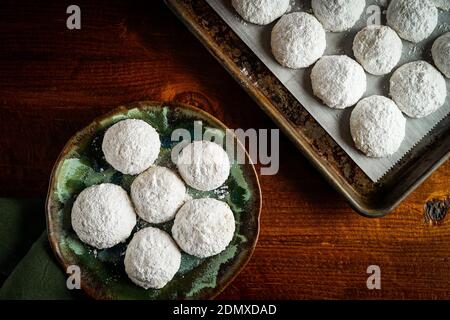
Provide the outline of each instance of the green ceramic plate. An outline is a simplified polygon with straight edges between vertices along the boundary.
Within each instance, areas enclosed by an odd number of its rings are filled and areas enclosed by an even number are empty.
[[[171,134],[174,129],[183,128],[193,132],[194,121],[202,121],[203,132],[210,131],[216,134],[224,134],[226,127],[212,116],[191,106],[170,103],[148,102],[138,102],[118,109],[98,119],[71,138],[62,151],[52,172],[47,200],[47,224],[50,242],[57,257],[64,268],[74,264],[81,268],[81,286],[89,296],[98,299],[206,299],[215,297],[230,283],[250,259],[258,238],[261,203],[260,188],[255,170],[247,156],[246,165],[233,163],[230,176],[224,185],[218,189],[210,192],[203,192],[187,189],[192,198],[213,197],[227,202],[233,210],[236,221],[236,229],[234,237],[227,249],[215,256],[203,260],[183,253],[180,269],[172,281],[163,288],[158,290],[153,289],[145,290],[133,284],[128,278],[124,270],[123,259],[126,248],[126,243],[104,250],[96,250],[81,242],[72,229],[70,219],[72,204],[77,195],[85,188],[91,185],[108,182],[119,185],[128,191],[135,176],[125,175],[115,170],[105,161],[101,149],[101,143],[105,130],[113,124],[123,119],[134,118],[142,119],[152,125],[160,134],[162,145],[161,152],[156,164],[175,169],[170,157],[171,150],[178,142],[171,142]],[[173,222],[156,225],[163,230],[170,231]],[[139,219],[134,232],[148,224]],[[243,147],[237,142],[238,148]]]

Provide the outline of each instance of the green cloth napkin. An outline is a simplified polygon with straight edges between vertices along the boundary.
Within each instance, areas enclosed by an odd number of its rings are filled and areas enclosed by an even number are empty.
[[[45,231],[38,240],[33,245],[30,250],[6,280],[0,290],[0,299],[29,299],[62,300],[75,299],[81,297],[79,290],[68,290],[66,286],[66,277],[61,268],[54,258],[47,239],[47,234]]]
[[[28,251],[33,243],[35,242],[45,229],[44,201],[41,199],[12,199],[0,198],[0,274],[4,279],[12,272],[15,267]]]
[[[83,297],[81,290],[68,290],[66,286],[66,276],[55,258],[48,241],[45,226],[44,201],[33,199],[0,199],[0,271],[4,279],[3,284],[0,289],[0,299],[74,299]]]

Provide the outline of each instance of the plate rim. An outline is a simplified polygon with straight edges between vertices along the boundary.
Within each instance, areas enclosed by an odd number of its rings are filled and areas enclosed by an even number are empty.
[[[122,112],[136,108],[141,109],[143,105],[159,106],[161,108],[166,106],[172,109],[186,109],[200,114],[206,118],[214,122],[223,129],[230,129],[224,123],[211,114],[197,107],[184,103],[172,101],[140,100],[120,105],[101,115],[94,118],[90,123],[74,133],[67,141],[61,150],[53,165],[49,180],[45,205],[47,237],[52,251],[60,265],[66,270],[70,264],[64,260],[59,246],[54,236],[55,230],[51,227],[54,221],[52,215],[52,198],[57,179],[57,173],[62,160],[77,143],[77,138],[85,134],[94,128],[100,123]],[[206,299],[214,299],[228,287],[244,269],[252,258],[258,242],[260,234],[261,217],[263,197],[258,174],[254,165],[245,147],[236,136],[236,141],[245,152],[247,163],[252,169],[251,171],[257,191],[254,194],[257,211],[255,216],[256,222],[256,231],[247,255],[244,258],[237,266],[237,271],[232,274],[223,285],[214,289],[214,293]],[[99,299],[94,293],[94,288],[85,285],[82,280],[80,285],[82,290],[89,297],[93,299]]]

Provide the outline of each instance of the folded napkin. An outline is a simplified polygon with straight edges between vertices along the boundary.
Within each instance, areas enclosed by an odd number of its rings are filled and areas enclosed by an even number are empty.
[[[39,237],[45,229],[44,201],[41,199],[12,199],[0,198],[0,273],[3,280],[8,276],[19,262],[25,255],[32,245]],[[0,279],[0,287],[2,282]]]
[[[66,286],[66,276],[55,258],[48,241],[45,226],[44,201],[40,200],[18,199],[0,199],[0,269],[4,282],[0,289],[0,299],[79,299],[85,297],[80,290],[68,290]]]

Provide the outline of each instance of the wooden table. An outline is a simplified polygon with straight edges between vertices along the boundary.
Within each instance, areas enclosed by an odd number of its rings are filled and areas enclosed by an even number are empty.
[[[45,5],[30,1],[15,2],[7,0],[0,7],[0,196],[45,196],[49,176],[53,163],[66,140],[95,117],[123,103],[146,99],[180,101],[196,105],[211,113],[232,128],[275,128],[271,121],[159,0],[130,5],[125,1],[76,1],[81,8],[82,30],[67,30],[66,25],[66,9],[69,4],[60,1]],[[228,299],[377,298],[450,298],[450,221],[446,219],[432,226],[424,220],[424,205],[431,199],[447,200],[450,192],[450,161],[445,164],[404,202],[395,212],[382,219],[369,219],[358,216],[293,146],[285,137],[281,136],[281,167],[277,176],[260,176],[263,198],[263,205],[260,240],[253,257],[245,269],[219,297]],[[366,286],[368,265],[379,265],[381,269],[381,290],[368,290]]]

